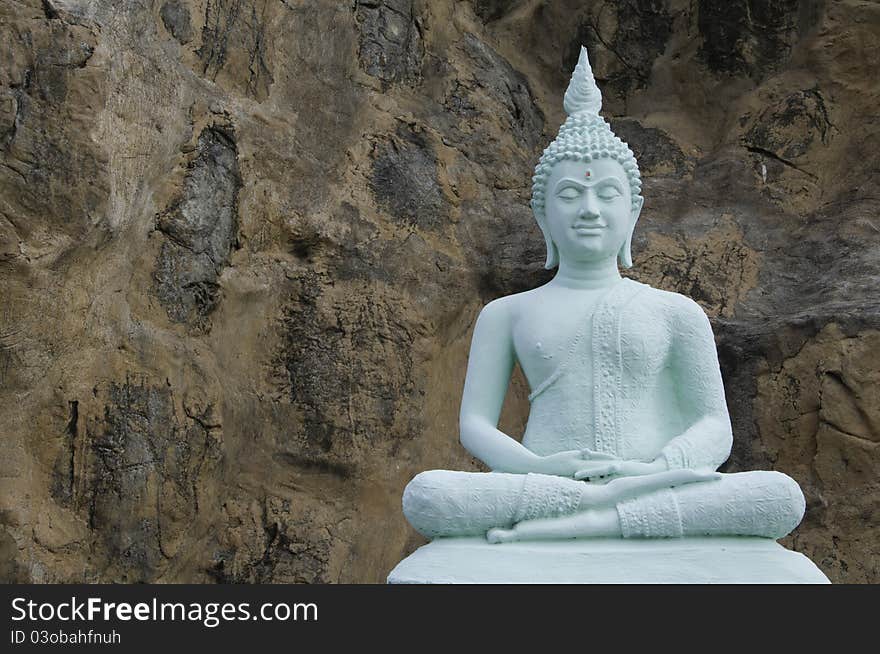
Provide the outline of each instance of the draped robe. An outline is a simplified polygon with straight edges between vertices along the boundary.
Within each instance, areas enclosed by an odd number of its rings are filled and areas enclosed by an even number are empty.
[[[627,460],[651,461],[663,455],[669,468],[717,469],[731,453],[732,433],[711,325],[701,307],[688,298],[624,278],[610,288],[585,314],[554,372],[534,387],[528,397],[532,405],[522,444],[541,457],[561,451],[588,448]],[[720,481],[697,482],[670,489],[651,492],[616,505],[623,537],[671,537],[691,535],[754,535],[778,538],[792,530],[803,517],[804,499],[796,482],[781,473],[759,471],[724,475]],[[566,515],[577,511],[585,482],[543,474],[473,473],[436,470],[418,474],[404,492],[404,513],[415,528],[428,537],[477,534],[525,520]]]
[[[586,314],[555,371],[532,390],[530,416],[522,443],[538,455],[586,447],[624,459],[650,461],[663,454],[671,468],[716,468],[727,459],[733,440],[711,326],[704,312],[695,302],[679,294],[662,291],[625,278],[613,286]]]

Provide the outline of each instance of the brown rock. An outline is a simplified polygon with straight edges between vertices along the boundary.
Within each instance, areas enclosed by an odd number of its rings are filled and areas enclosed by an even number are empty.
[[[809,509],[802,525],[789,539],[792,545],[809,556],[840,582],[875,580],[878,572],[875,565],[880,488],[878,484],[880,437],[877,395],[880,388],[880,369],[875,354],[880,343],[880,333],[872,329],[845,335],[837,324],[831,322],[780,365],[769,367],[759,375],[755,407],[765,456],[777,466],[789,470],[804,489]]]

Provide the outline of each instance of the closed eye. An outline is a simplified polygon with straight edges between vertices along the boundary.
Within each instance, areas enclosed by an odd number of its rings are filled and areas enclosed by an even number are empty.
[[[597,195],[600,199],[608,201],[609,200],[613,200],[623,195],[614,187],[609,185],[603,187],[598,191]]]
[[[581,194],[577,188],[573,187],[567,187],[557,192],[557,197],[563,200],[574,200],[579,198]]]

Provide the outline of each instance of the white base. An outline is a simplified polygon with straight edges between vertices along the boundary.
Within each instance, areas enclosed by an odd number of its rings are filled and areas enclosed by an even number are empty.
[[[651,584],[670,583],[710,584],[760,583],[831,583],[807,556],[786,549],[771,539],[746,537],[659,539],[655,540],[591,539],[490,544],[482,537],[465,538],[440,538],[422,547],[398,564],[388,577],[388,583],[542,583],[610,584],[631,583]]]

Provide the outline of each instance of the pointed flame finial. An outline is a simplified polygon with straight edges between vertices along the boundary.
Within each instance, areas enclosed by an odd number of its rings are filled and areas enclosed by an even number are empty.
[[[598,115],[601,108],[601,94],[596,84],[585,47],[581,46],[578,62],[574,70],[569,84],[564,96],[564,109],[567,115],[571,115],[583,112]]]

